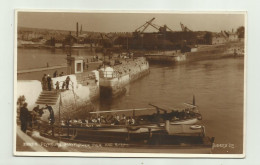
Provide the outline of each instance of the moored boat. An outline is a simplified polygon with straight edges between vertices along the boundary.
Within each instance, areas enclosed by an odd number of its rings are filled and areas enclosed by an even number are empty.
[[[154,108],[146,108],[130,109],[118,110],[98,111],[89,113],[89,119],[85,120],[69,120],[65,122],[64,121],[59,125],[53,125],[53,132],[52,137],[65,141],[70,141],[84,143],[111,144],[109,143],[118,144],[124,144],[124,146],[137,148],[141,146],[144,147],[164,147],[169,148],[173,147],[176,148],[181,147],[188,148],[205,149],[210,150],[215,139],[205,135],[205,127],[197,122],[201,117],[200,113],[196,110],[195,99],[193,97],[193,104],[188,104],[190,107],[180,111],[174,110],[170,111],[170,112],[163,108],[150,104]],[[119,117],[118,113],[126,113],[127,112],[133,114],[130,116],[121,115],[122,118]],[[144,115],[145,110],[150,112],[155,111],[156,113]],[[48,136],[48,133],[43,131],[40,133],[44,136]],[[136,115],[138,110],[142,115]],[[114,117],[111,116],[114,112]]]
[[[150,62],[157,63],[171,63],[185,61],[186,59],[186,54],[176,50],[177,51],[165,51],[153,52],[145,54],[146,59]]]

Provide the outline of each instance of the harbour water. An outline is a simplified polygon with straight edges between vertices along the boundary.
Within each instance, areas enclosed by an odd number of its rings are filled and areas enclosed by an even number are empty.
[[[172,66],[150,65],[150,74],[142,79],[133,83],[128,86],[128,91],[126,95],[116,100],[113,100],[111,104],[102,104],[101,109],[119,109],[143,107],[149,107],[147,103],[152,103],[163,107],[182,108],[184,102],[192,103],[192,95],[194,94],[196,98],[196,102],[203,117],[202,123],[206,126],[207,135],[211,137],[215,137],[215,147],[213,151],[215,153],[242,153],[243,149],[243,86],[244,66],[243,59],[226,58],[224,59],[214,60],[194,61],[190,63],[178,64]]]
[[[192,96],[195,95],[197,104],[203,117],[202,123],[206,126],[206,134],[211,137],[215,137],[215,141],[213,153],[220,154],[229,154],[242,153],[243,149],[243,114],[244,86],[244,58],[223,58],[222,59],[195,61],[190,61],[185,63],[170,65],[150,65],[150,74],[128,85],[126,94],[119,98],[104,102],[100,102],[94,103],[97,110],[122,109],[149,107],[148,103],[152,103],[159,106],[173,108],[183,107],[182,103],[187,102],[192,102]],[[34,68],[38,66],[44,66],[48,58],[53,65],[57,65],[66,64],[65,56],[61,50],[55,51],[39,49],[27,49],[25,50],[18,50],[18,69],[29,69],[28,66]],[[45,62],[36,60],[40,58],[45,59]],[[84,50],[80,50],[80,55],[84,55]],[[94,54],[86,53],[91,56]]]
[[[18,48],[17,64],[18,64],[17,68],[18,72],[20,70],[25,70],[38,68],[42,68],[46,67],[48,62],[49,67],[50,66],[54,66],[65,65],[67,64],[66,59],[67,51],[63,49],[46,49],[24,48]],[[72,55],[87,56],[92,57],[95,55],[100,57],[103,55],[99,53],[94,53],[96,52],[89,49],[72,49],[71,52]]]

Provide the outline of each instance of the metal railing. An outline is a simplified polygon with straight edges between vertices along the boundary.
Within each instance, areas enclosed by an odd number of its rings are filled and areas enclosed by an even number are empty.
[[[103,78],[116,78],[120,77],[120,73],[117,71],[100,71],[100,77]]]

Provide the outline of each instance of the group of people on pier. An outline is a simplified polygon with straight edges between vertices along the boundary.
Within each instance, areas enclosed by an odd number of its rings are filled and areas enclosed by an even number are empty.
[[[42,78],[42,88],[43,90],[47,90],[51,91],[52,87],[52,80],[49,74],[47,75],[48,74],[44,74]]]
[[[56,81],[55,85],[55,89],[58,90],[63,89],[61,90],[67,89],[65,90],[69,90],[69,86],[70,82],[71,81],[69,76],[67,76],[65,80],[66,81],[62,81],[62,85],[60,89],[60,82],[58,81]]]
[[[50,90],[54,89],[53,85],[53,81],[51,76],[48,74],[49,75],[45,74],[44,74],[42,78],[42,89],[45,90],[52,91]],[[58,81],[56,81],[55,85],[55,89],[57,90],[61,89],[65,89],[65,87],[68,91],[69,88],[70,78],[68,75],[65,80],[62,82],[62,86],[60,88],[60,82]],[[53,75],[53,78],[60,77],[64,76],[64,74],[62,71],[59,75],[57,71],[55,71]]]

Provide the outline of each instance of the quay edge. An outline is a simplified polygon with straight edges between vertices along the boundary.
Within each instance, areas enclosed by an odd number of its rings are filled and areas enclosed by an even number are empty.
[[[144,57],[140,57],[133,60],[131,59],[124,61],[124,64],[120,64],[125,66],[121,69],[117,67],[111,68],[109,67],[100,72],[100,83],[99,81],[100,89],[100,97],[104,99],[113,98],[117,97],[126,92],[126,90],[125,86],[130,83],[150,73],[149,66],[149,64]]]

